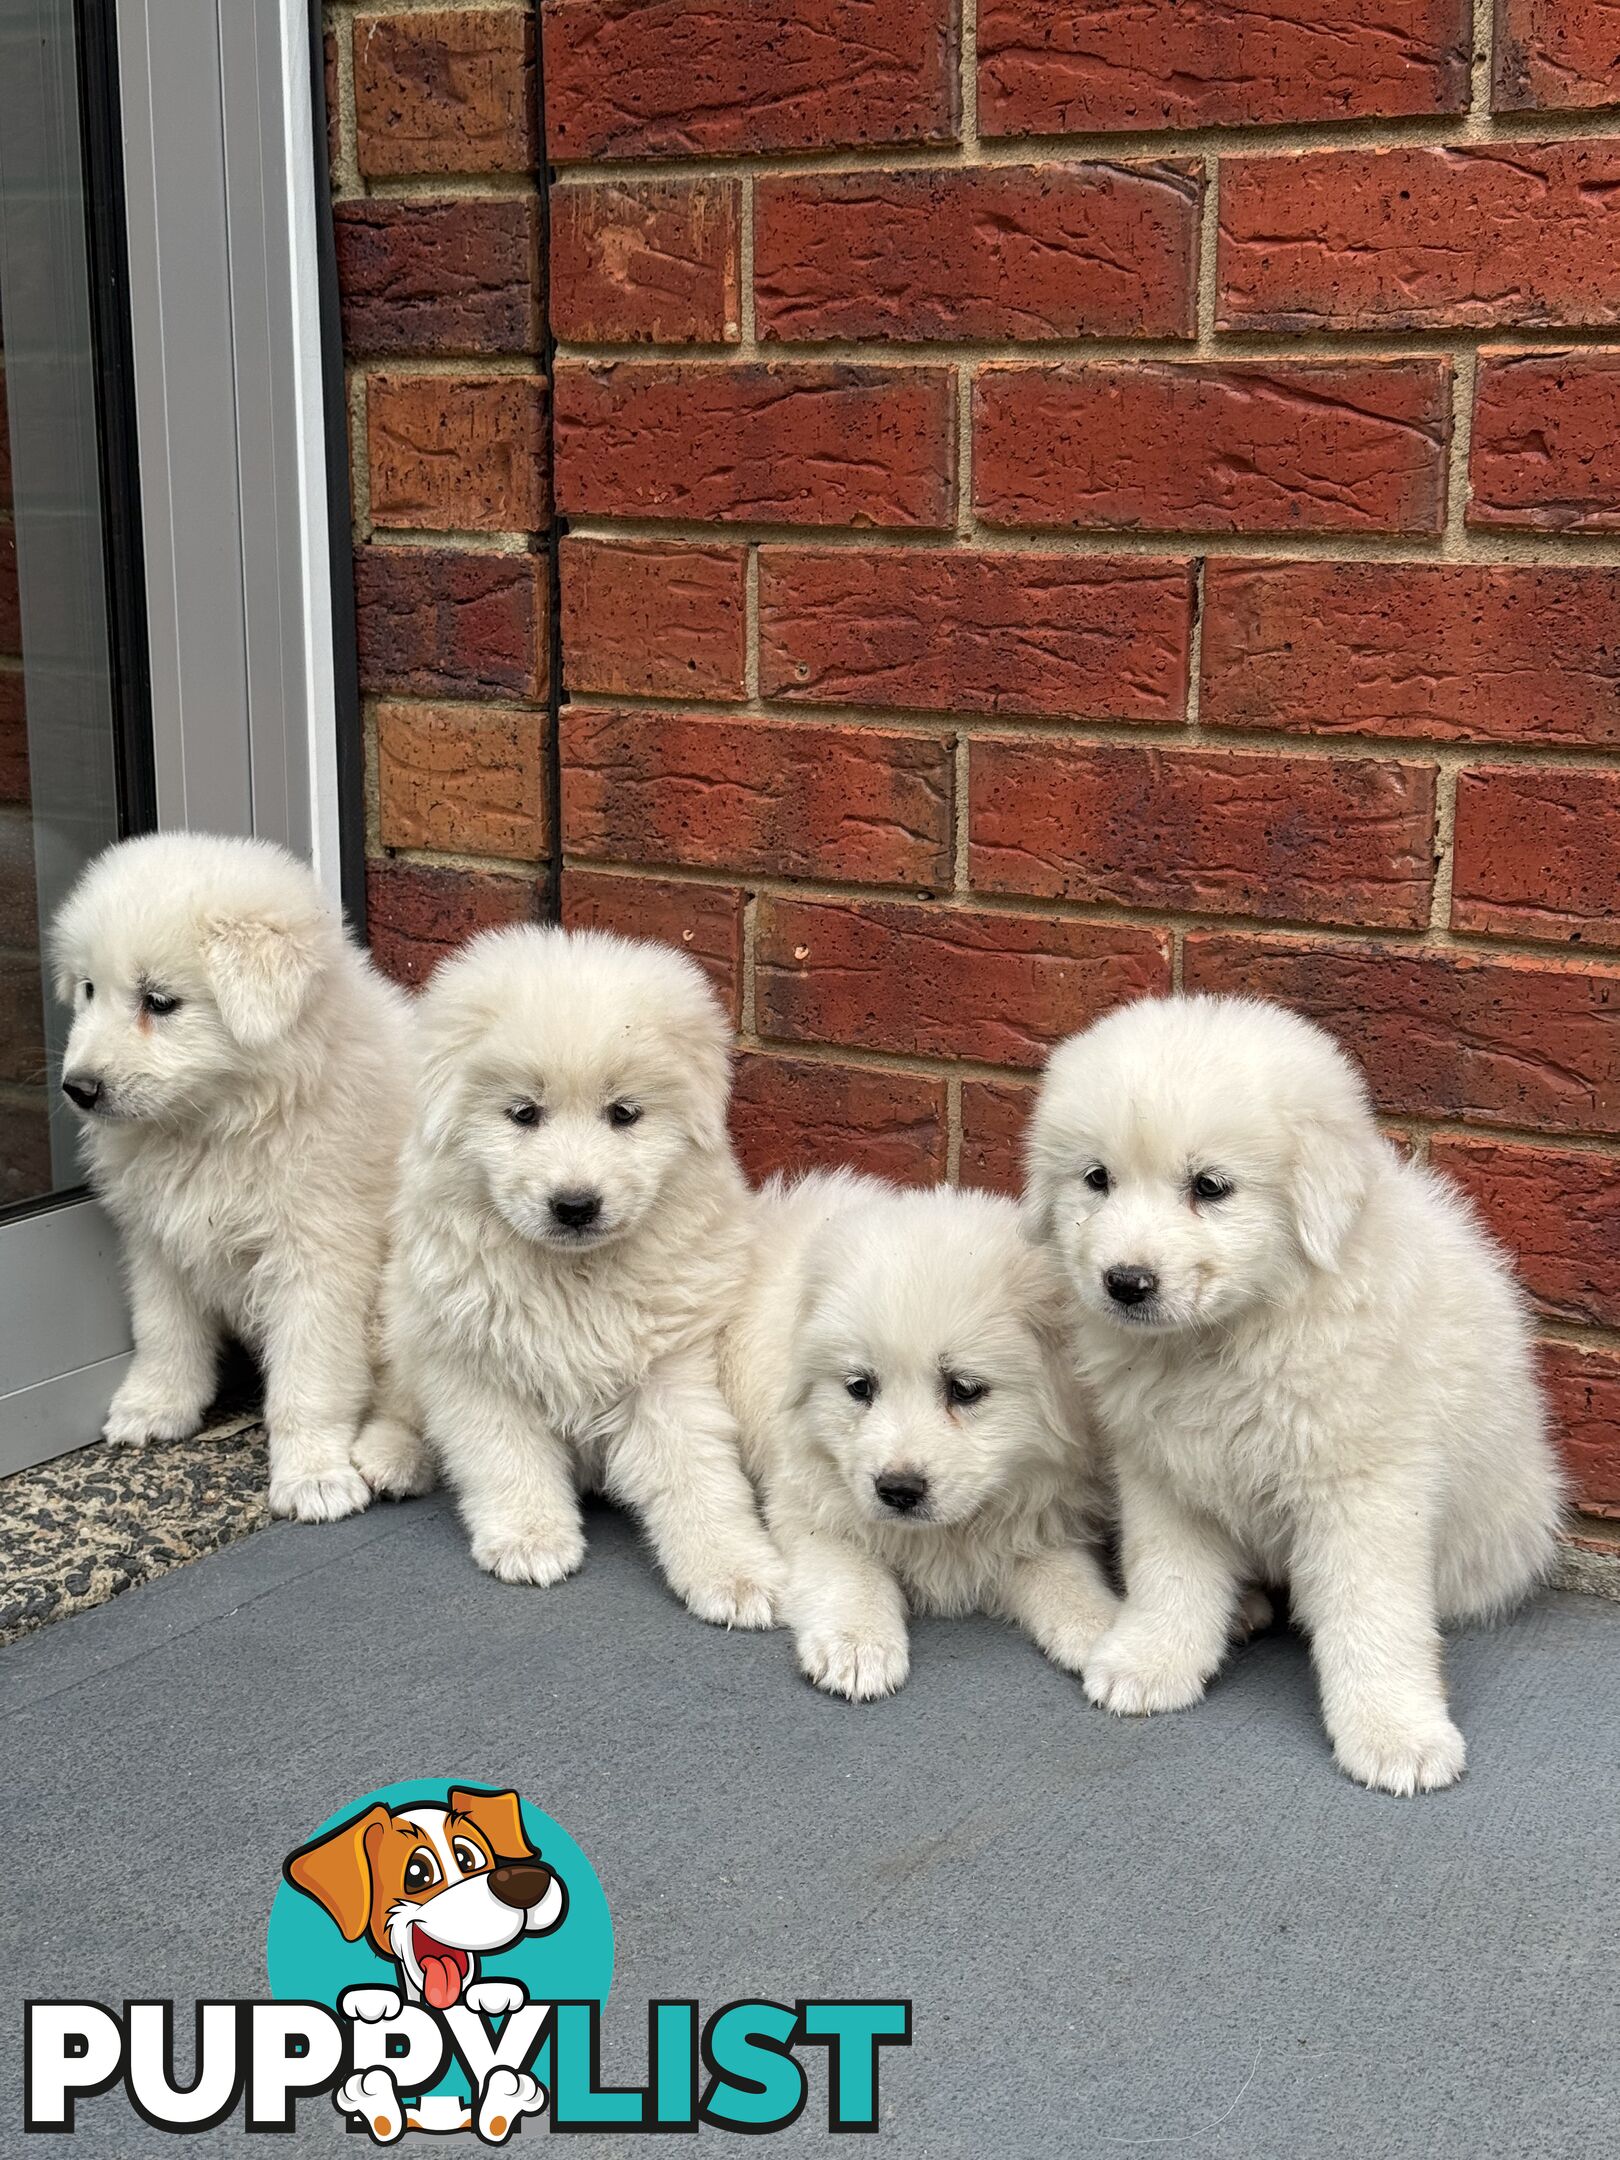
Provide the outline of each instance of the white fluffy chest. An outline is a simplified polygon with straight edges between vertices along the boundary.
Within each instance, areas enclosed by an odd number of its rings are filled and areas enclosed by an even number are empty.
[[[251,1335],[254,1327],[252,1277],[282,1228],[277,1192],[262,1163],[247,1161],[240,1147],[196,1149],[164,1137],[153,1137],[119,1163],[100,1166],[95,1184],[124,1233],[153,1241],[203,1304],[232,1326]]]

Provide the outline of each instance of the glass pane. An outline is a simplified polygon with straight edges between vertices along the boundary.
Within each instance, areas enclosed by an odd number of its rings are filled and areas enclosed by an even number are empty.
[[[84,861],[119,834],[117,719],[108,620],[108,568],[79,72],[73,0],[0,0],[0,1040],[0,1206],[33,1201],[79,1184],[72,1125],[58,1090],[65,1018],[50,995],[43,932]]]

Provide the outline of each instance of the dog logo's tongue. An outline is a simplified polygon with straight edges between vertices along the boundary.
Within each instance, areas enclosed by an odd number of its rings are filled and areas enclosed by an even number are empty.
[[[423,1973],[423,1990],[426,2001],[434,2009],[445,2010],[453,2006],[459,1998],[469,1962],[466,1952],[457,1947],[442,1945],[419,1926],[414,1931],[414,1945]]]

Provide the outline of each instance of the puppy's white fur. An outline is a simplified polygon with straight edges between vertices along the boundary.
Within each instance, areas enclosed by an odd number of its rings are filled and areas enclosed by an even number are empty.
[[[1137,1003],[1112,1014],[1053,1054],[1031,1133],[1027,1206],[1032,1227],[1060,1255],[1075,1293],[1077,1362],[1114,1452],[1121,1499],[1127,1605],[1084,1669],[1091,1699],[1120,1713],[1170,1709],[1196,1702],[1219,1661],[1244,1574],[1287,1583],[1312,1644],[1327,1727],[1340,1765],[1361,1782],[1398,1794],[1450,1784],[1464,1769],[1464,1746],[1444,1697],[1439,1623],[1497,1613],[1521,1597],[1549,1566],[1562,1502],[1561,1479],[1546,1438],[1525,1312],[1507,1262],[1445,1180],[1404,1160],[1379,1134],[1360,1076],[1324,1033],[1287,1010],[1244,999],[1200,997]],[[1139,1304],[1120,1306],[1104,1280],[1111,1269],[1150,1270],[1158,1288]],[[1193,1182],[1202,1172],[1230,1191],[1200,1198]]]
[[[132,1444],[194,1432],[213,1393],[221,1331],[243,1338],[265,1363],[272,1511],[315,1521],[359,1510],[370,1496],[350,1457],[372,1387],[368,1339],[399,1147],[410,1115],[411,1055],[406,1004],[351,943],[305,865],[266,842],[173,832],[122,842],[92,862],[62,908],[53,937],[57,989],[75,1013],[63,1064],[67,1079],[99,1078],[104,1095],[82,1126],[90,1180],[122,1231],[135,1335],[135,1359],[109,1410],[106,1437]]]
[[[844,1172],[770,1184],[757,1198],[748,1297],[724,1344],[722,1370],[788,1571],[786,1606],[803,1671],[820,1687],[856,1700],[890,1694],[908,1674],[907,1606],[939,1613],[991,1612],[1019,1622],[1056,1663],[1076,1671],[1117,1605],[1083,1539],[1096,1493],[1087,1440],[1061,1337],[1062,1288],[1055,1269],[1019,1236],[1017,1209],[991,1196],[945,1189],[905,1192]],[[915,1512],[900,1518],[882,1501],[875,1480],[900,1472],[928,1481]],[[985,1392],[969,1404],[950,1400],[951,1378]],[[852,1379],[871,1394],[868,1402],[851,1397]]]
[[[577,1569],[585,1552],[576,1484],[600,1487],[640,1514],[666,1578],[695,1614],[726,1625],[769,1626],[780,1569],[738,1457],[735,1424],[718,1388],[717,1334],[741,1291],[748,1197],[726,1135],[731,1031],[701,971],[680,953],[607,935],[525,927],[482,935],[436,972],[419,1003],[424,1055],[423,1107],[406,1155],[385,1296],[385,1334],[403,1396],[363,1437],[358,1460],[378,1486],[418,1490],[432,1473],[410,1428],[418,1419],[454,1490],[479,1564],[505,1580],[550,1583]],[[586,1192],[600,1196],[601,1215],[582,1235],[555,1220],[552,1200]]]

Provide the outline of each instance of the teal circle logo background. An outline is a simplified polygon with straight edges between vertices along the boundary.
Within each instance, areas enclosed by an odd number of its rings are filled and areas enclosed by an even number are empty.
[[[521,1980],[531,2001],[606,2000],[613,1974],[614,1937],[607,1899],[584,1851],[561,1825],[527,1799],[520,1800],[521,1818],[530,1845],[563,1881],[569,1903],[562,1924],[545,1936],[525,1935],[509,1948],[480,1956],[480,1976]],[[277,1999],[336,2003],[349,1986],[401,1986],[397,1965],[377,1952],[367,1937],[348,1943],[325,1909],[283,1878],[277,1887],[269,1918],[266,1959],[271,1993]],[[355,1797],[312,1829],[299,1845],[308,1844],[377,1803],[396,1811],[410,1804],[445,1806],[451,1787],[494,1790],[485,1781],[463,1777],[401,1781]]]

